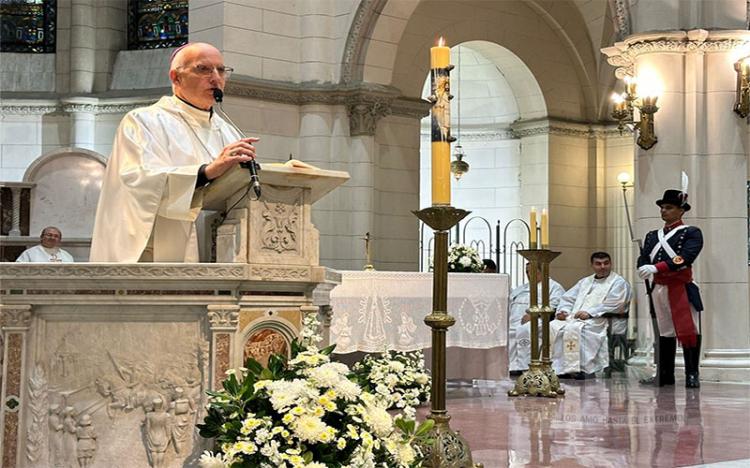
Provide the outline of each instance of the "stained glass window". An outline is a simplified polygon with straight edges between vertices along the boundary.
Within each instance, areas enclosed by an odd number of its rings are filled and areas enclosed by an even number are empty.
[[[174,47],[187,43],[188,37],[188,0],[128,0],[128,49],[148,49]]]
[[[55,53],[56,14],[56,0],[0,0],[0,52],[48,53]]]

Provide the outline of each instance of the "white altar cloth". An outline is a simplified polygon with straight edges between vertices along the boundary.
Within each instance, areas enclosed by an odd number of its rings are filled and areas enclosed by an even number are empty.
[[[431,344],[431,330],[424,322],[424,317],[431,312],[433,275],[429,273],[410,272],[342,271],[342,283],[331,291],[331,304],[333,316],[330,332],[331,343],[336,343],[335,352],[341,354],[355,352],[380,352],[387,350],[410,351],[429,348]],[[447,346],[474,349],[486,349],[507,346],[507,318],[509,287],[509,277],[502,274],[450,273],[448,280],[448,311],[456,320],[456,324],[447,330]]]

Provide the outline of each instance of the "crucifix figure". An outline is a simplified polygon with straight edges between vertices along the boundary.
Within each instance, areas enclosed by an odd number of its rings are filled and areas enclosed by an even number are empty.
[[[366,264],[364,267],[364,271],[372,271],[375,269],[371,263],[371,252],[370,245],[371,237],[369,232],[367,232],[364,238],[365,242],[366,258]]]

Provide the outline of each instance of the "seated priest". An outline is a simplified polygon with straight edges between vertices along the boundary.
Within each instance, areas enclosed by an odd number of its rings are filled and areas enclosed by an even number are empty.
[[[48,226],[43,229],[40,236],[40,240],[41,244],[25,250],[16,260],[16,262],[32,262],[36,263],[59,262],[74,262],[72,255],[59,247],[61,243],[62,237],[61,230],[53,226]]]
[[[530,289],[528,282],[512,290],[509,299],[509,344],[508,348],[509,356],[509,368],[511,376],[520,375],[524,370],[528,369],[531,358],[530,341],[530,322],[531,316],[527,313],[530,303]],[[556,308],[565,292],[564,288],[557,282],[550,278],[550,307]],[[542,295],[541,277],[542,279],[541,264],[537,274],[538,304],[541,305]],[[526,275],[529,279],[530,263],[526,263]],[[541,340],[541,326],[539,327],[539,335]]]
[[[616,314],[626,312],[631,298],[631,289],[629,284],[623,277],[612,271],[611,256],[605,252],[595,252],[589,257],[594,274],[583,278],[564,294],[557,309],[556,319],[550,325],[552,366],[557,374],[578,379],[589,378],[609,365],[609,356],[607,332],[609,321],[605,314]]]

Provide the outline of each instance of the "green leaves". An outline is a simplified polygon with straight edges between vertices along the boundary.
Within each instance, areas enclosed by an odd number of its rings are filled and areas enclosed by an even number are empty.
[[[426,436],[430,434],[430,433],[434,427],[434,420],[430,419],[425,419],[419,426],[414,434],[415,438],[421,438]]]
[[[320,350],[320,353],[327,356],[331,354],[334,350],[336,346],[336,344],[333,344],[329,346]]]

